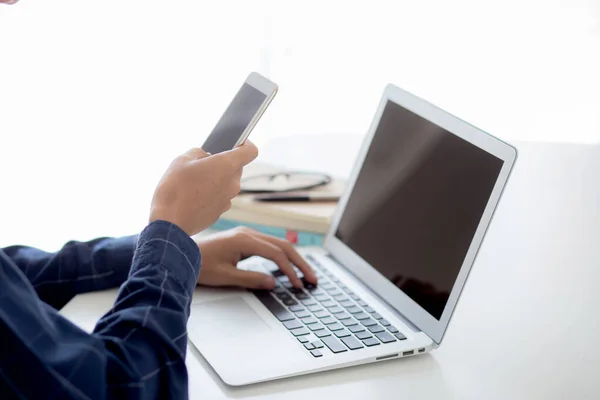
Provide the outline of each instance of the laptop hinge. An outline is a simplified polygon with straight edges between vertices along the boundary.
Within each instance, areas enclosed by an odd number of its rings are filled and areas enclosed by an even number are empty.
[[[416,332],[421,332],[423,331],[416,326],[407,318],[400,312],[384,299],[375,292],[363,281],[356,276],[330,253],[327,253],[327,257],[337,265],[349,274],[353,276],[356,280],[362,283],[364,288],[372,295],[378,299],[393,313],[404,323],[410,328]]]

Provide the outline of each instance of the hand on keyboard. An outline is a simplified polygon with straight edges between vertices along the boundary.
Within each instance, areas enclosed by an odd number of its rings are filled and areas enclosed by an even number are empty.
[[[317,284],[317,278],[311,268],[306,262],[296,251],[290,243],[284,240],[257,232],[247,228],[237,228],[227,231],[218,233],[198,241],[202,257],[202,266],[199,277],[198,284],[210,286],[236,286],[254,289],[272,289],[276,286],[273,276],[253,271],[247,271],[236,269],[237,263],[244,259],[254,255],[262,257],[275,263],[279,269],[278,273],[287,277],[292,285],[297,288],[303,287],[304,283]],[[296,266],[301,276],[296,273],[294,266]]]

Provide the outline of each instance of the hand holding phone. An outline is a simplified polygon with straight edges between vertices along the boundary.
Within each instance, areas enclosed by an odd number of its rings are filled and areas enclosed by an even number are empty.
[[[252,72],[239,90],[202,146],[203,150],[209,153],[214,154],[229,150],[244,143],[252,130],[276,94],[278,89],[277,85],[256,72]]]

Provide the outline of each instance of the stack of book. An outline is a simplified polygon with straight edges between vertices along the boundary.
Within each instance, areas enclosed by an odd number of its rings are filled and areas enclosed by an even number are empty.
[[[301,201],[295,202],[283,201],[279,202],[275,201],[263,202],[256,200],[254,194],[241,194],[232,200],[232,207],[211,227],[216,230],[224,230],[241,226],[245,226],[263,233],[286,239],[294,244],[303,246],[308,245],[321,245],[328,230],[337,205],[336,201]],[[283,169],[263,164],[257,164],[253,163],[244,170],[243,177],[281,172]],[[327,185],[314,189],[314,192],[327,193],[340,196],[344,185],[342,181],[335,180]]]

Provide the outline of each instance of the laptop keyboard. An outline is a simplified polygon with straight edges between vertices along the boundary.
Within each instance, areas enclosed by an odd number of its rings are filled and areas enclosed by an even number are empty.
[[[321,357],[326,349],[335,354],[395,342],[399,340],[407,340],[405,336],[339,280],[312,257],[306,256],[307,260],[311,265],[319,280],[318,287],[303,280],[305,289],[294,288],[287,277],[280,271],[275,263],[265,260],[262,266],[273,275],[276,281],[276,287],[271,291],[254,291],[256,296],[306,349],[315,357]],[[303,279],[302,272],[296,269],[298,276]]]

